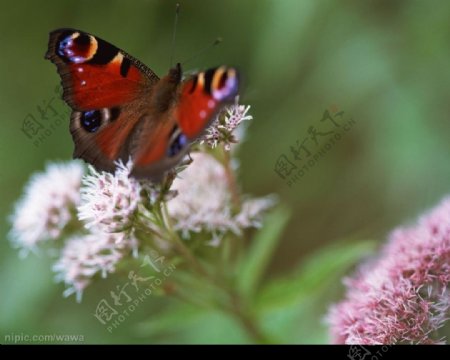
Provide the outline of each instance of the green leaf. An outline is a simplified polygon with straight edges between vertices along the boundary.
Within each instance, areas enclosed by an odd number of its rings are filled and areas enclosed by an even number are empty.
[[[153,314],[146,320],[136,325],[134,331],[138,337],[142,337],[151,338],[163,334],[179,331],[183,327],[185,323],[190,321],[190,319],[198,317],[200,313],[205,310],[187,304],[179,304],[177,305],[172,302],[167,308],[160,312]],[[181,322],[180,319],[184,319]]]
[[[162,342],[187,344],[198,343],[204,344],[249,343],[250,340],[235,319],[220,311],[207,310],[181,303],[176,304],[174,303],[162,312],[153,315],[147,320],[136,326],[134,330],[137,336],[151,342]]]
[[[273,280],[264,288],[258,297],[257,304],[261,307],[280,307],[298,303],[300,299],[310,295],[328,286],[332,283],[340,282],[342,276],[363,257],[372,253],[376,245],[375,241],[364,241],[348,243],[348,242],[333,245],[319,251],[308,259],[290,276]]]
[[[325,312],[327,307],[324,303],[327,295],[323,291],[315,295],[306,298],[294,305],[278,308],[259,314],[259,323],[263,331],[271,336],[276,343],[287,344],[323,344],[328,343],[328,330],[323,321]]]
[[[0,281],[2,292],[2,303],[0,307],[0,331],[6,329],[10,330],[39,323],[39,316],[43,316],[41,312],[45,308],[48,297],[62,290],[61,286],[57,287],[52,279],[53,275],[50,270],[50,264],[47,259],[34,256],[29,256],[25,259],[20,259],[10,256],[3,264],[2,272],[0,275]],[[29,281],[31,276],[34,281]]]
[[[290,217],[290,211],[284,207],[279,207],[268,215],[264,223],[264,227],[256,234],[246,255],[243,259],[238,273],[237,286],[239,291],[245,298],[249,298],[254,294],[265,271],[269,263],[274,250]]]
[[[342,290],[341,279],[344,274],[364,257],[372,253],[376,243],[372,241],[362,241],[364,242],[341,243],[322,249],[307,259],[298,269],[293,271],[290,276],[277,278],[264,287],[255,301],[255,309],[263,329],[267,334],[275,334],[281,343],[306,343],[313,344],[324,343],[328,341],[328,329],[323,320],[329,306]]]

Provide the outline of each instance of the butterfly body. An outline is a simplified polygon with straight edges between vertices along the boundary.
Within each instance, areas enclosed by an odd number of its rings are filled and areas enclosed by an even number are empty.
[[[138,178],[147,178],[157,181],[161,180],[165,173],[179,163],[188,151],[191,143],[200,137],[222,107],[234,99],[238,90],[238,75],[235,69],[222,66],[199,73],[183,81],[180,63],[171,69],[168,74],[160,79],[155,73],[138,60],[102,39],[81,31],[72,29],[59,29],[50,33],[49,45],[46,57],[56,65],[63,84],[63,98],[73,110],[70,122],[70,130],[75,144],[74,157],[83,159],[98,169],[112,172],[115,168],[115,162],[120,159],[127,161],[130,157],[133,162],[132,175]]]

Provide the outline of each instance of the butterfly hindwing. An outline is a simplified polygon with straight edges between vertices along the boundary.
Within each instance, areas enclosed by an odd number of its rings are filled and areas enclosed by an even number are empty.
[[[165,114],[163,119],[156,126],[150,122],[148,126],[153,126],[152,132],[157,132],[158,136],[151,141],[143,142],[139,145],[135,158],[135,165],[132,174],[137,177],[144,177],[156,179],[179,162],[189,150],[190,144],[200,137],[222,107],[234,99],[237,94],[238,84],[237,72],[234,68],[218,67],[197,74],[182,82],[178,87],[175,100],[172,105]],[[151,133],[144,129],[143,133]]]
[[[172,116],[165,116],[163,121],[155,121],[151,118],[145,119],[140,126],[140,133],[135,146],[132,151],[134,163],[132,175],[138,178],[147,178],[156,181],[160,181],[166,172],[180,162],[187,150],[188,144],[187,140],[183,141],[183,136],[180,132],[175,120]]]
[[[178,102],[182,71],[179,63],[177,66],[170,70],[169,74],[161,79],[155,87],[154,95],[149,102],[151,112],[138,126],[136,132],[135,140],[130,146],[130,153],[133,159],[134,164],[132,175],[139,178],[147,178],[157,181],[161,180],[165,172],[175,166],[182,158],[186,152],[189,144],[185,135],[180,131],[176,117],[176,111]]]
[[[98,169],[113,172],[115,168],[114,160],[120,159],[127,160],[129,151],[129,140],[141,118],[141,115],[133,109],[133,103],[121,107],[109,108],[104,108],[99,110],[79,111],[73,111],[70,124],[70,130],[75,143],[74,157],[82,159],[92,164]]]

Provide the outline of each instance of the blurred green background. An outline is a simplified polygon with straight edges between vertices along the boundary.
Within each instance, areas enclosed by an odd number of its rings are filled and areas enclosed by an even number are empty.
[[[401,1],[229,0],[225,1],[183,0],[175,52],[175,60],[188,59],[220,35],[224,40],[221,45],[202,54],[186,65],[188,71],[224,64],[237,65],[243,76],[242,103],[251,105],[254,118],[239,153],[241,162],[240,177],[244,191],[256,195],[276,193],[292,214],[265,276],[265,282],[275,284],[271,292],[286,291],[281,301],[273,301],[264,316],[263,326],[272,332],[282,334],[282,342],[323,343],[328,341],[323,319],[328,305],[342,297],[341,277],[371,248],[370,241],[381,242],[394,226],[410,221],[450,191],[449,101],[450,71],[450,1]],[[2,47],[0,59],[0,102],[2,129],[0,133],[0,196],[0,344],[4,334],[83,334],[88,343],[143,342],[181,342],[244,343],[249,341],[233,321],[216,312],[199,312],[163,298],[148,301],[111,335],[92,315],[98,302],[118,281],[114,276],[87,289],[82,304],[62,298],[63,284],[54,285],[51,263],[47,258],[33,256],[21,261],[6,237],[9,228],[7,218],[30,175],[42,169],[47,161],[71,159],[73,146],[67,122],[63,122],[36,146],[21,130],[23,119],[29,114],[39,115],[38,107],[52,98],[59,79],[53,65],[44,59],[49,31],[61,27],[74,27],[98,35],[140,59],[161,76],[167,72],[170,58],[175,2],[166,0],[104,1],[0,1],[0,36]],[[307,135],[310,126],[319,122],[325,110],[334,105],[356,121],[354,127],[302,178],[290,187],[273,169],[280,154],[290,155],[290,146]],[[298,276],[298,287],[277,279]],[[54,101],[59,110],[66,109],[60,101]]]

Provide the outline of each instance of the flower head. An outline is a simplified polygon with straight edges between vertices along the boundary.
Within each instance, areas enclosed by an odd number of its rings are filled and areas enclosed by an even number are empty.
[[[55,239],[59,237],[68,223],[74,218],[75,208],[79,201],[79,192],[83,170],[83,166],[78,162],[72,162],[68,163],[54,163],[47,165],[45,171],[34,175],[26,186],[24,195],[16,205],[14,214],[11,218],[12,228],[10,235],[16,246],[21,247],[26,252],[35,248],[38,243],[50,239]]]
[[[426,343],[440,342],[435,333],[448,318],[450,309],[450,293],[448,287],[450,279],[450,198],[446,198],[440,205],[420,219],[416,225],[395,230],[391,235],[388,244],[383,248],[379,257],[363,265],[354,277],[346,280],[347,295],[344,301],[332,307],[328,316],[333,342],[353,344]]]
[[[97,172],[94,168],[90,167],[90,174],[83,177],[83,186],[81,190],[81,200],[78,210],[78,215],[79,219],[85,222],[87,228],[97,227],[105,232],[117,232],[125,229],[130,226],[139,203],[141,199],[140,195],[141,187],[139,182],[135,179],[129,176],[132,165],[131,160],[125,165],[121,162],[117,163],[117,168],[115,174],[104,172]]]
[[[250,120],[254,117],[248,114],[250,106],[238,105],[238,98],[236,98],[236,103],[226,108],[224,112],[220,113],[217,118],[207,130],[206,134],[200,140],[201,143],[206,142],[211,148],[215,148],[218,144],[223,143],[225,150],[230,151],[232,142],[237,144],[238,140],[235,133],[236,128],[245,120]]]
[[[131,252],[136,253],[137,245],[137,241],[134,236],[124,233],[118,233],[108,234],[99,232],[86,235],[75,236],[67,240],[66,245],[62,250],[60,258],[52,269],[57,273],[56,279],[65,283],[69,287],[64,291],[64,296],[69,296],[75,292],[78,301],[81,301],[82,292],[90,283],[95,275],[100,274],[105,277],[110,273],[114,272],[118,263],[123,257]]]
[[[214,244],[225,232],[230,231],[236,234],[240,234],[242,228],[255,227],[260,224],[262,213],[275,203],[271,197],[247,200],[243,203],[242,210],[234,215],[231,194],[231,186],[225,167],[212,156],[204,153],[192,153],[193,163],[182,172],[179,177],[174,180],[172,188],[177,191],[178,195],[167,203],[169,215],[173,218],[175,229],[181,231],[186,237],[191,232],[207,231],[213,233]]]
[[[231,230],[237,232],[238,230],[231,216],[229,184],[227,178],[224,167],[210,155],[203,153],[192,153],[193,163],[180,173],[179,177],[174,180],[172,188],[177,191],[178,195],[167,203],[169,215],[175,220],[175,230],[182,230],[186,236],[189,231],[198,232],[202,230],[213,230],[222,231]]]
[[[271,208],[276,204],[277,200],[275,196],[269,195],[269,196],[258,198],[251,198],[244,201],[240,212],[235,218],[236,223],[242,228],[248,228],[253,227],[258,228],[262,226],[262,218],[264,213]]]

